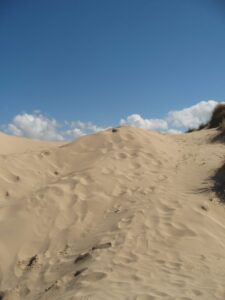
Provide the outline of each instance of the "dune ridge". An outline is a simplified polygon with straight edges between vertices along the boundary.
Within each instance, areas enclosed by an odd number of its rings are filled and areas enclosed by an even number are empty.
[[[221,143],[210,142],[216,133],[216,129],[204,130],[188,134],[166,135],[130,127],[121,127],[114,131],[110,130],[83,137],[73,143],[50,143],[0,135],[0,237],[0,299],[9,300],[28,300],[125,299],[130,300],[179,299],[184,300],[197,299],[208,300],[225,298],[224,280],[225,276],[225,208],[219,202],[216,194],[212,189],[212,176],[223,163],[225,146]]]

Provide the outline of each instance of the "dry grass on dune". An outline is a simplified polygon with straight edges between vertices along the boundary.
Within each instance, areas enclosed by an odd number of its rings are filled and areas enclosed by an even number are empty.
[[[212,142],[225,142],[225,104],[220,104],[216,106],[212,114],[212,116],[209,122],[208,123],[208,129],[215,128],[217,129],[217,134],[212,138]]]
[[[216,193],[221,202],[221,203],[225,204],[225,162],[215,173],[212,178],[212,179],[214,183],[212,190]]]
[[[225,104],[218,104],[215,108],[212,114],[210,121],[208,123],[208,128],[216,128],[220,127],[222,123],[225,118]]]
[[[202,124],[196,129],[188,129],[187,133],[204,129],[217,129],[217,132],[211,139],[212,142],[224,142],[225,140],[225,104],[218,104],[215,108],[212,113],[212,115],[208,123],[204,124]],[[217,169],[211,179],[213,183],[212,191],[214,191],[222,203],[225,203],[225,162],[222,166]]]
[[[200,124],[198,128],[189,128],[186,132],[186,133],[190,133],[195,131],[199,131],[205,129],[207,129],[207,124],[203,123],[201,124]]]
[[[203,129],[215,129],[217,130],[216,134],[212,135],[211,142],[215,142],[224,143],[225,139],[225,104],[218,104],[215,108],[212,113],[212,115],[208,123],[204,124],[202,124],[197,128],[196,129],[192,128],[187,131],[187,133],[189,133],[199,131]],[[214,192],[215,192],[218,197],[223,205],[225,202],[225,163],[223,163],[222,166],[217,169],[211,179],[213,182],[213,187],[210,189]],[[205,190],[203,187],[203,191]],[[209,192],[210,188],[208,188]]]
[[[219,141],[224,138],[225,138],[225,104],[218,104],[214,109],[212,113],[212,115],[209,121],[210,122],[200,124],[198,128],[190,128],[185,132],[188,133],[189,133],[202,130],[205,129],[214,129],[214,128],[218,130],[218,134],[214,137],[213,137],[212,141]]]

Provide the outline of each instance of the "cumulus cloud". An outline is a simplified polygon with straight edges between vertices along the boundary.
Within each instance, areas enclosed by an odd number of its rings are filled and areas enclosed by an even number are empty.
[[[142,118],[139,114],[132,114],[125,119],[121,119],[120,124],[121,125],[130,125],[135,127],[142,128],[147,130],[162,131],[167,131],[168,129],[168,122],[162,119],[146,119]]]
[[[5,128],[5,132],[18,136],[24,136],[30,138],[48,140],[58,140],[60,141],[68,139],[75,139],[85,135],[95,133],[107,129],[96,125],[91,122],[71,121],[65,121],[61,124],[54,119],[46,117],[38,111],[36,111],[31,114],[25,113],[16,115],[13,119]],[[179,133],[185,130],[185,129],[198,127],[202,123],[207,122],[210,118],[213,110],[219,102],[212,100],[207,101],[202,101],[190,107],[175,111],[170,111],[164,118],[158,119],[151,118],[147,119],[138,114],[133,114],[120,120],[119,125],[128,125],[149,130],[158,131],[171,134]]]
[[[173,129],[169,129],[164,133],[171,134],[179,134],[183,132],[181,130]]]
[[[65,121],[61,124],[54,119],[49,118],[45,116],[38,111],[36,111],[31,114],[24,113],[16,115],[13,119],[5,128],[5,132],[17,136],[22,136],[35,139],[48,140],[55,140],[62,141],[66,139],[73,139],[78,138],[85,135],[95,133],[105,129],[90,122],[73,121],[71,122]]]
[[[12,121],[6,128],[6,132],[18,136],[24,136],[30,138],[48,140],[58,140],[60,141],[64,139],[62,134],[58,131],[59,125],[55,119],[51,119],[46,117],[40,113],[38,112],[34,112],[33,114],[29,114],[25,113],[21,114],[15,116]]]
[[[177,128],[193,128],[197,127],[202,123],[206,123],[210,118],[213,110],[218,103],[219,102],[212,100],[208,100],[210,101],[202,101],[197,104],[187,108],[181,109],[183,110],[173,111],[169,112],[166,118],[167,122],[168,122],[169,126]]]
[[[67,122],[66,120],[65,124],[70,128],[65,131],[65,135],[69,137],[70,138],[76,138],[89,134],[95,133],[103,130],[107,128],[105,128],[99,127],[91,122],[85,122],[77,121]]]
[[[120,121],[120,125],[129,125],[149,130],[159,131],[162,132],[166,132],[171,134],[178,133],[182,132],[182,130],[190,128],[194,128],[198,127],[202,123],[206,123],[210,119],[212,112],[215,107],[219,102],[212,100],[207,101],[202,101],[190,107],[175,111],[170,111],[164,118],[160,119],[144,119],[141,115],[137,114],[133,114]]]

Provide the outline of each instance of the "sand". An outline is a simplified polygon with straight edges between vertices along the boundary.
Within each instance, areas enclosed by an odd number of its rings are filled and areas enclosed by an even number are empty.
[[[224,161],[225,155],[225,144],[211,142],[212,137],[216,135],[216,130],[205,130],[188,134],[166,135],[128,127],[121,127],[116,133],[109,130],[93,135],[84,137],[72,143],[63,144],[36,141],[0,134],[0,299],[9,300],[91,300],[120,299],[135,300],[174,299],[185,300],[195,299],[208,300],[225,300],[225,208],[211,189],[213,183],[211,177]]]

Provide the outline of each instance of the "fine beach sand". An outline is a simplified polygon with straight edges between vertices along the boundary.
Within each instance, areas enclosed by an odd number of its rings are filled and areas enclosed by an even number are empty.
[[[144,300],[164,299],[169,300],[225,300],[225,207],[211,190],[212,184],[211,176],[223,164],[225,157],[225,144],[210,142],[217,130],[204,130],[187,134],[165,135],[129,127],[121,127],[115,132],[108,130],[66,144],[31,140],[0,134],[0,299],[9,300],[105,300],[109,299]]]

